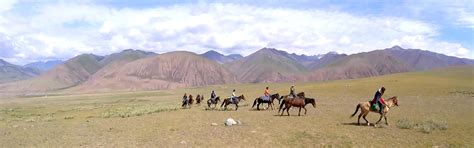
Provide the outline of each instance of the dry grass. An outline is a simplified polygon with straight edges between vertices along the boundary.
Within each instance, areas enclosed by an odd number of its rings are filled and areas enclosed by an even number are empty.
[[[472,83],[472,69],[460,69],[430,72],[400,74],[364,79],[324,82],[296,83],[297,91],[305,91],[308,96],[316,98],[317,109],[307,105],[308,115],[297,116],[297,110],[290,110],[291,116],[279,116],[276,110],[257,111],[250,108],[255,98],[263,94],[263,88],[268,85],[272,91],[284,94],[288,92],[289,83],[228,85],[211,86],[207,87],[157,91],[100,93],[101,94],[66,94],[47,97],[11,98],[0,98],[0,143],[5,147],[157,147],[226,147],[350,147],[354,146],[371,147],[430,147],[434,146],[449,147],[474,147],[474,112],[472,112],[474,89]],[[385,97],[398,96],[400,106],[393,109],[388,115],[390,126],[380,124],[376,126],[356,126],[357,118],[347,118],[354,112],[356,103],[370,99],[375,89],[382,85],[388,88]],[[218,107],[214,110],[206,110],[207,105],[194,105],[189,109],[179,109],[181,95],[185,92],[193,94],[207,94],[214,89],[220,97],[227,97],[234,88],[245,95],[246,99],[236,112],[231,104],[228,111],[223,111]],[[228,127],[222,125],[228,117],[242,121],[243,125]],[[371,113],[367,119],[373,123],[378,119],[378,115]],[[211,123],[218,123],[212,127]]]

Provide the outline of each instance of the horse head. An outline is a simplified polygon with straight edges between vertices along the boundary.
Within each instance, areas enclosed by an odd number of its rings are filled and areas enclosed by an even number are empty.
[[[245,100],[245,98],[243,94],[238,97],[238,98],[242,100]]]
[[[269,97],[273,100],[274,99],[278,99],[280,97],[278,93],[272,95]]]
[[[219,102],[220,101],[220,97],[218,95],[215,99],[216,102]]]
[[[393,103],[397,106],[399,106],[398,103],[398,101],[397,96],[395,96],[390,99],[393,99]]]
[[[305,105],[308,104],[312,104],[315,109],[316,107],[316,103],[314,98],[305,98]]]

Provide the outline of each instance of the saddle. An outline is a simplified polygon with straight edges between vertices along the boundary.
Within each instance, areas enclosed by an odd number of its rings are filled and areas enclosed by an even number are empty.
[[[373,103],[371,103],[370,110],[373,111],[379,111],[379,106],[377,104]]]
[[[270,101],[270,97],[268,96],[269,97],[263,96],[260,97],[260,98],[265,101]]]

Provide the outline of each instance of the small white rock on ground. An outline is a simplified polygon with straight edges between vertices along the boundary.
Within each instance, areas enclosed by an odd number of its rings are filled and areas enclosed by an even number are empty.
[[[228,118],[224,124],[225,124],[225,126],[240,125],[241,123],[241,121],[237,120],[237,121],[231,118]]]

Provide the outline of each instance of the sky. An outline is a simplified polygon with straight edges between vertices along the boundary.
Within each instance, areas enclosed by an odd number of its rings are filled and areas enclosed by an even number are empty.
[[[406,48],[427,50],[453,56],[474,59],[474,2],[469,0],[464,1],[420,0],[415,1],[409,0],[390,1],[370,0],[347,1],[341,0],[245,0],[235,1],[225,0],[217,1],[165,0],[161,1],[153,0],[45,0],[0,0],[0,58],[15,64],[22,65],[31,62],[59,59],[65,60],[83,53],[93,53],[99,55],[106,55],[126,49],[137,49],[159,53],[174,51],[191,51],[197,53],[203,53],[209,50],[213,50],[226,54],[241,54],[245,56],[265,47],[274,48],[292,53],[311,55],[322,54],[332,51],[350,54],[388,48],[396,45]]]

